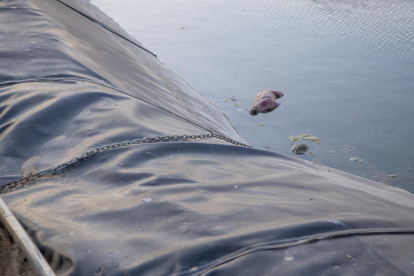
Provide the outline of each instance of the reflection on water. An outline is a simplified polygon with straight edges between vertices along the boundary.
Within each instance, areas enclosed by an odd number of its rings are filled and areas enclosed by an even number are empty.
[[[414,153],[412,149],[414,133],[414,76],[414,2],[401,0],[389,1],[375,0],[315,0],[289,1],[211,0],[205,1],[177,0],[173,1],[93,0],[92,2],[116,21],[131,34],[157,55],[159,59],[191,84],[197,90],[224,111],[242,135],[255,147],[295,156],[290,150],[294,144],[287,138],[307,133],[321,139],[320,143],[304,140],[296,143],[306,143],[310,148],[307,153],[299,157],[384,183],[390,184],[414,192]],[[256,93],[267,88],[278,89],[286,95],[278,101],[283,104],[276,111],[252,117],[245,110],[253,105]]]

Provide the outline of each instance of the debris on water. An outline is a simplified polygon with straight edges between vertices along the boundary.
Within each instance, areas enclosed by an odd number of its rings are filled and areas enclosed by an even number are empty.
[[[248,133],[251,133],[251,131],[248,131]]]
[[[275,100],[284,96],[285,95],[281,92],[276,90],[267,89],[258,93],[256,96],[253,107],[252,107],[247,110],[248,112],[251,116],[255,116],[259,114],[260,113],[267,113],[271,112],[281,105]]]
[[[264,123],[260,123],[257,125],[261,126],[264,126]]]
[[[315,156],[315,153],[314,152],[310,152],[308,153],[312,156]]]
[[[352,258],[352,256],[351,255],[347,255],[348,258]]]
[[[355,142],[363,139],[366,137],[361,137],[357,139],[353,142]]]
[[[197,271],[198,270],[197,266],[195,266],[188,271],[192,272]]]
[[[143,202],[149,202],[153,200],[150,198],[146,198],[141,200]]]
[[[299,140],[299,137],[297,136],[291,136],[287,138],[292,142],[297,142],[295,141]]]
[[[238,107],[238,103],[234,103],[234,106],[237,107]]]
[[[394,127],[384,130],[384,132],[387,132],[393,129],[397,128],[397,126],[394,126]]]
[[[365,161],[363,159],[356,157],[352,157],[348,160],[351,161],[356,161],[360,163],[363,163]]]
[[[343,153],[349,153],[354,151],[355,147],[347,145],[345,145],[345,147],[344,145],[340,151]]]
[[[337,153],[333,150],[331,150],[330,153]]]
[[[235,102],[237,101],[234,95],[231,99],[234,103]]]
[[[303,154],[309,150],[309,146],[306,144],[297,144],[293,146],[291,150],[294,153],[298,155],[302,155]]]
[[[223,102],[228,102],[228,99],[224,99]]]
[[[181,27],[181,30],[185,29],[185,27]]]
[[[397,178],[397,175],[395,174],[391,174],[386,176],[389,178],[393,178],[391,179]]]
[[[295,142],[299,140],[307,140],[312,141],[318,144],[319,144],[321,140],[315,136],[311,136],[310,134],[301,134],[297,136],[291,136],[287,138],[292,142]]]

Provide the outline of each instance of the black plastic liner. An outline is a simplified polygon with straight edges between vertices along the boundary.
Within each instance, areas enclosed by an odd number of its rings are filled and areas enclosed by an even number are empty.
[[[97,153],[60,173],[54,173],[2,195],[56,271],[63,275],[225,275],[414,275],[414,195],[402,190],[301,160],[265,151],[233,145],[221,139],[202,139],[191,141],[164,142],[126,146]],[[245,143],[223,113],[196,92],[185,82],[163,65],[151,52],[129,36],[110,19],[88,3],[81,1],[31,0],[22,1],[2,0],[0,8],[0,186],[29,175],[54,167],[97,147],[144,137],[216,133],[238,142]]]

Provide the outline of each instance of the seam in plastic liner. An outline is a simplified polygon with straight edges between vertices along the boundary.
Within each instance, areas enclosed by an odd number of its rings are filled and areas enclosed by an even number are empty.
[[[305,244],[331,239],[352,236],[377,235],[414,235],[414,229],[408,228],[410,229],[366,229],[350,230],[327,233],[320,235],[314,235],[298,240],[296,238],[287,240],[277,241],[276,244],[266,244],[262,246],[256,246],[253,248],[245,248],[241,251],[237,251],[230,255],[213,264],[205,264],[203,270],[203,267],[198,267],[197,272],[206,272],[234,260],[250,254],[262,251],[273,250],[277,250],[290,248]]]
[[[120,37],[134,45],[153,55],[155,57],[157,57],[157,55],[153,53],[149,50],[142,46],[137,44],[124,36],[118,33],[111,28],[103,24],[97,20],[91,17],[72,7],[64,2],[63,2],[59,0],[55,0],[85,17],[109,31]]]

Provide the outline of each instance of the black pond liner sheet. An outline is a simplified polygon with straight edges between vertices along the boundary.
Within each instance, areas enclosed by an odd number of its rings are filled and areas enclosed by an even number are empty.
[[[414,275],[414,194],[326,167],[271,152],[234,145],[221,139],[210,138],[131,145],[99,152],[62,171],[57,171],[15,189],[4,190],[2,196],[58,274],[67,275]],[[2,0],[0,6],[0,184],[4,187],[11,182],[66,162],[94,148],[145,137],[217,133],[237,142],[246,143],[223,113],[162,64],[153,54],[92,5],[85,1],[27,0]]]

